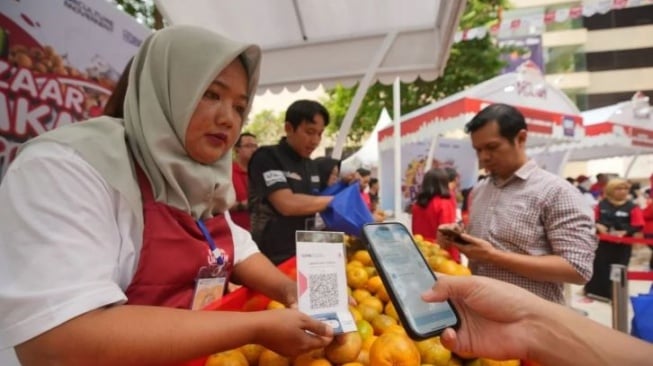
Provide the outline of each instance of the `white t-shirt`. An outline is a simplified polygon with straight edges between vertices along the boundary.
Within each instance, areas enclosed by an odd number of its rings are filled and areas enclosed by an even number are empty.
[[[105,181],[98,173],[71,148],[54,142],[44,142],[30,147],[20,154],[10,167],[0,186],[0,350],[12,347],[36,336],[76,316],[103,306],[127,301],[124,292],[131,281],[137,266],[142,245],[142,233],[137,229],[136,218],[124,198]],[[232,232],[235,264],[258,252],[258,248],[248,232],[235,224],[226,212],[226,218]],[[0,353],[0,360],[4,360],[13,348]]]

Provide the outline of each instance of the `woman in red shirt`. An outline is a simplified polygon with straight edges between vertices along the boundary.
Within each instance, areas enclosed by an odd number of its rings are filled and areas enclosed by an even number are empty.
[[[417,196],[416,202],[412,206],[412,231],[414,235],[420,234],[427,240],[434,241],[435,239],[438,227],[443,224],[454,223],[456,219],[456,207],[451,199],[448,176],[444,170],[439,168],[433,168],[424,175],[420,191]],[[460,256],[458,250],[452,247],[448,250],[454,260],[460,263]]]

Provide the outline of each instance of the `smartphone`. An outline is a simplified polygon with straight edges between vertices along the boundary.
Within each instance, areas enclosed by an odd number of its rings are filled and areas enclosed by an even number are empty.
[[[444,235],[450,238],[455,242],[462,245],[466,245],[470,244],[470,243],[461,237],[461,233],[449,228],[438,228],[438,231]]]
[[[411,338],[419,340],[437,336],[448,327],[457,328],[459,324],[459,318],[458,314],[450,302],[428,303],[421,299],[421,293],[431,288],[437,280],[435,275],[422,255],[408,230],[401,223],[386,222],[367,224],[363,228],[363,235],[373,261],[385,287],[404,327]]]

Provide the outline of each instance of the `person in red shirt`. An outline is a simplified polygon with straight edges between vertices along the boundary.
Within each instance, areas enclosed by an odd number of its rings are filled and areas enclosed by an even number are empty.
[[[248,132],[243,132],[239,137],[234,148],[234,160],[232,166],[232,180],[236,196],[236,203],[230,209],[230,213],[233,221],[238,225],[250,231],[250,215],[248,209],[248,172],[247,168],[252,155],[258,147],[256,136]]]
[[[650,183],[651,187],[647,191],[647,203],[643,211],[643,217],[645,222],[643,230],[644,237],[647,239],[653,239],[653,198],[651,190],[653,187],[653,173],[650,177]],[[651,270],[653,270],[653,255],[651,255],[650,263],[649,265]],[[648,246],[653,250],[653,244]]]
[[[445,224],[455,223],[456,219],[456,207],[451,198],[448,175],[445,170],[438,168],[433,168],[424,175],[420,191],[417,196],[416,202],[412,206],[412,229],[413,235],[422,235],[426,240],[434,241],[437,234],[437,229],[440,225]],[[453,246],[448,250],[453,260],[460,262],[460,256],[458,250]]]
[[[604,189],[610,177],[606,174],[600,173],[596,175],[597,181],[597,182],[592,185],[589,190],[596,199],[599,199],[603,197]]]

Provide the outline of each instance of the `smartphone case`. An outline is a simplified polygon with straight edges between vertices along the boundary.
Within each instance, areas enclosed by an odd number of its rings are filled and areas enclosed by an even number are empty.
[[[401,226],[408,234],[418,254],[428,267],[428,263],[417,246],[410,233],[403,224],[396,222],[389,222],[387,223],[372,223],[364,225],[363,232],[363,238],[370,254],[370,256],[384,285],[400,319],[401,324],[411,339],[418,340],[422,340],[438,336],[443,332],[445,328],[426,333],[421,333],[417,330],[412,328],[402,307],[392,286],[390,285],[391,281],[386,274],[382,266],[377,254],[371,244],[366,232],[365,227],[372,226],[381,226],[385,224],[396,224]],[[451,302],[447,300],[448,303],[455,315],[457,322],[451,328],[458,329],[460,322],[459,314]],[[437,281],[436,274],[430,271],[434,282]],[[415,294],[415,296],[420,296],[420,294]]]

